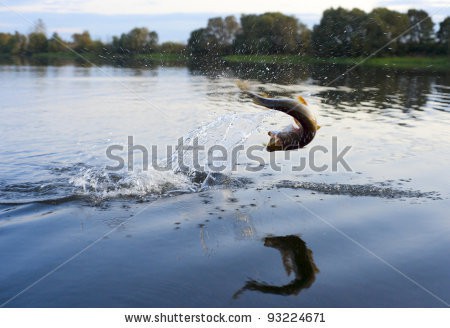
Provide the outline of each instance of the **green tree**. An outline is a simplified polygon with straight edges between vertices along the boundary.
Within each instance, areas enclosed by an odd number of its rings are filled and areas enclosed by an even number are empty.
[[[212,54],[210,45],[213,41],[208,34],[206,28],[201,28],[195,30],[191,32],[190,37],[187,44],[187,49],[189,54],[194,57],[200,57],[210,55]]]
[[[428,53],[433,46],[434,40],[434,24],[431,18],[426,11],[413,9],[409,9],[407,13],[409,24],[410,29],[400,40],[404,47],[403,53]]]
[[[151,32],[146,28],[135,28],[129,32],[127,36],[127,43],[128,41],[127,48],[133,53],[147,53],[152,51],[155,49],[158,42],[158,38],[156,32]]]
[[[312,31],[304,24],[300,22],[299,21],[298,27],[298,31],[296,37],[297,46],[298,48],[296,52],[301,55],[303,55],[307,54],[311,52],[311,43]]]
[[[450,55],[450,16],[448,16],[440,23],[440,27],[436,35],[438,40],[439,52],[443,53],[444,54]]]
[[[348,10],[340,7],[336,9],[332,8],[325,10],[319,25],[314,26],[312,34],[312,48],[314,55],[322,57],[352,57],[364,55],[364,44],[367,32],[366,29],[368,18],[367,14],[363,11],[356,9]]]
[[[68,47],[67,43],[57,34],[59,33],[54,32],[52,36],[48,41],[48,51],[51,52],[62,52],[67,51],[67,47]]]
[[[185,52],[186,46],[185,44],[174,42],[164,42],[159,46],[159,50],[161,53],[174,54],[182,54]]]
[[[122,34],[120,38],[114,37],[113,40],[113,46],[118,52],[134,54],[143,53],[149,53],[153,52],[157,49],[158,43],[158,34],[154,31],[149,31],[147,28],[143,27],[141,28],[135,28],[126,34]]]
[[[14,34],[4,33],[0,33],[0,53],[3,53],[13,55],[18,55],[25,54],[27,50],[27,37],[24,35],[16,31]]]
[[[224,49],[231,46],[234,40],[236,32],[239,30],[239,25],[234,16],[228,16],[224,19],[221,17],[217,17],[209,19],[206,29],[206,33],[214,40],[218,48]]]
[[[228,16],[223,19],[222,17],[217,17],[209,19],[206,28],[198,29],[192,32],[188,41],[187,48],[189,53],[194,56],[218,56],[232,52],[232,47],[236,34],[240,28],[234,16]]]
[[[399,46],[403,38],[395,39],[408,29],[410,25],[408,15],[384,8],[376,8],[369,14],[366,35],[366,41],[364,45],[366,53],[372,53],[377,51],[391,41],[392,41],[387,48],[381,51],[380,54],[398,54],[399,50]]]
[[[28,34],[26,50],[29,53],[44,53],[48,51],[48,41],[46,35],[46,27],[42,19],[38,19],[35,23],[33,27],[32,32]]]
[[[94,43],[88,31],[85,31],[81,33],[74,33],[72,36],[73,42],[72,47],[75,51],[79,52],[83,52],[90,51],[94,48]]]
[[[224,34],[224,43],[227,45],[232,45],[235,39],[236,35],[239,31],[240,29],[240,25],[237,21],[235,16],[229,15],[231,16],[226,16],[224,20],[225,29]]]
[[[124,52],[124,48],[123,50],[121,42],[121,37],[115,36],[113,36],[111,44],[111,51],[115,53],[120,53]]]
[[[12,35],[8,33],[0,33],[0,53],[5,54],[10,54],[11,52],[11,43]]]
[[[235,46],[236,53],[251,54],[293,54],[298,52],[299,48],[299,42],[303,39],[307,40],[308,38],[306,26],[300,24],[298,20],[294,17],[275,12],[276,13],[265,13],[261,15],[241,15],[241,31],[236,35]],[[298,33],[306,33],[301,35]]]
[[[16,55],[24,54],[26,53],[27,41],[27,37],[24,35],[16,31],[12,37],[11,39],[10,52],[11,54]]]
[[[42,33],[38,32],[33,32],[28,35],[28,39],[27,52],[30,53],[44,53],[48,51],[48,41],[46,35]]]

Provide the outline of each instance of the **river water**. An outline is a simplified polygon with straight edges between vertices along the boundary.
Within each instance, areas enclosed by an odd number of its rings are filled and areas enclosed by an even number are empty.
[[[450,74],[446,72],[361,68],[328,65],[308,66],[244,65],[205,70],[197,67],[154,66],[150,67],[79,66],[72,64],[60,66],[0,65],[0,93],[2,118],[0,122],[0,301],[4,307],[250,307],[254,306],[285,307],[442,307],[450,303],[450,240],[448,164],[450,160]],[[296,151],[267,153],[262,145],[268,141],[267,131],[283,129],[293,123],[289,116],[261,108],[240,93],[235,81],[245,79],[252,90],[276,97],[304,97],[314,111],[321,127],[311,145]],[[181,143],[191,146],[195,141],[204,148],[197,154],[187,148],[180,153],[175,147]]]

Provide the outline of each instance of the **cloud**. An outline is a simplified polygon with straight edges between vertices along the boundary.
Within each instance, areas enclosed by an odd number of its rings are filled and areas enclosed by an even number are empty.
[[[354,0],[340,0],[337,4],[334,0],[312,1],[303,1],[281,0],[277,1],[257,0],[237,0],[217,1],[193,0],[189,1],[181,0],[108,0],[41,0],[29,1],[17,0],[15,1],[2,1],[6,6],[0,6],[0,11],[5,11],[12,10],[21,13],[77,13],[111,15],[159,14],[180,13],[258,13],[270,11],[280,11],[286,13],[321,13],[325,8],[340,6],[348,8],[352,8],[356,6]],[[367,0],[356,4],[360,9],[370,10],[376,4],[376,0]]]

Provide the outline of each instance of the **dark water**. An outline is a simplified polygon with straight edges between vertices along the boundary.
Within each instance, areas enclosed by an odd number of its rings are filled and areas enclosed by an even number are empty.
[[[80,66],[72,65],[54,66],[0,65],[1,114],[0,134],[0,304],[11,307],[421,307],[443,307],[450,303],[449,219],[450,72],[368,69],[358,68],[348,73],[343,66],[311,66],[239,65],[206,70],[198,67],[149,67]],[[248,78],[252,88],[276,96],[304,96],[317,115],[321,130],[308,148],[286,153],[255,152],[264,161],[258,162],[239,151],[236,160],[219,160],[224,170],[212,174],[195,169],[191,152],[184,153],[186,168],[181,170],[173,147],[181,137],[187,144],[196,139],[207,148],[219,144],[230,153],[238,146],[259,146],[268,141],[267,131],[285,128],[292,120],[286,116],[261,109],[239,93],[235,80]],[[127,151],[129,137],[135,145],[144,145],[159,168],[172,163],[168,169],[145,168],[141,151],[136,150],[130,160]],[[118,163],[106,156],[107,148],[114,145],[123,147],[124,169],[107,169]],[[340,165],[332,169],[333,146],[339,151],[350,145],[351,149],[344,158],[351,171]],[[315,166],[327,165],[327,169],[298,168],[302,158],[307,162],[314,156]],[[209,164],[207,155],[199,154],[199,165]],[[327,152],[310,153],[317,146],[325,147]]]

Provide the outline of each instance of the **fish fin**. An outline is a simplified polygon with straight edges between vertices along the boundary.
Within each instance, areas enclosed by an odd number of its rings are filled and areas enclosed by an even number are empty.
[[[296,98],[300,101],[299,102],[306,106],[308,106],[308,104],[305,99],[301,96],[299,96]]]
[[[319,126],[318,124],[316,129],[319,130],[321,128],[320,124]]]
[[[241,80],[237,80],[236,83],[236,84],[239,88],[240,90],[246,92],[244,91],[249,91],[250,87],[249,82],[244,80],[245,81]]]

